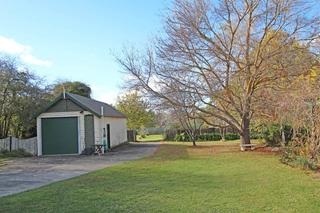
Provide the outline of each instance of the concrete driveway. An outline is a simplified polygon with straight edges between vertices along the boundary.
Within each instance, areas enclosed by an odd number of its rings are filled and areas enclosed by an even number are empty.
[[[150,155],[155,151],[159,144],[160,143],[130,143],[119,147],[108,153],[103,156],[57,156],[37,157],[16,159],[8,161],[6,166],[0,168],[0,197],[36,188],[46,185],[50,183],[71,178],[77,176],[122,162],[138,159]]]

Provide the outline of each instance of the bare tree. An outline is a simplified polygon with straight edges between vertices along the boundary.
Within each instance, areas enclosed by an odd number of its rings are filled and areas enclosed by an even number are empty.
[[[196,141],[198,137],[200,134],[200,130],[204,122],[201,120],[197,118],[197,112],[193,109],[182,107],[173,106],[171,109],[174,118],[178,120],[181,126],[185,132],[189,137],[191,140],[193,144],[193,146],[196,146]]]
[[[178,107],[192,108],[198,111],[202,119],[210,124],[208,118],[215,117],[237,129],[244,144],[250,144],[250,121],[261,105],[260,91],[265,88],[280,89],[281,81],[288,81],[308,71],[311,65],[305,62],[309,58],[300,56],[311,51],[311,47],[315,40],[319,38],[319,18],[315,17],[310,18],[305,15],[312,5],[307,4],[306,1],[294,0],[221,0],[215,6],[211,0],[176,0],[165,21],[165,34],[157,39],[154,45],[145,52],[140,52],[133,50],[125,50],[122,57],[117,58],[123,69],[130,76],[128,84],[143,91],[155,100],[163,99]],[[172,93],[179,93],[193,101],[186,103],[171,96]],[[320,6],[318,1],[313,2]]]
[[[227,132],[228,127],[230,127],[230,125],[224,121],[219,119],[217,119],[214,117],[213,116],[212,120],[208,121],[206,120],[208,119],[204,119],[208,122],[205,123],[210,123],[211,125],[212,126],[217,127],[219,130],[221,137],[222,141],[225,141],[225,137]]]

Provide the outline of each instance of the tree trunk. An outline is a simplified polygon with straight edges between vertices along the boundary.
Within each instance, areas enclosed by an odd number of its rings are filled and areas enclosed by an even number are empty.
[[[225,129],[222,127],[220,127],[220,132],[222,140],[223,141],[225,141]]]
[[[249,120],[248,116],[244,116],[242,120],[242,131],[240,135],[241,135],[241,144],[248,144],[252,143],[250,141],[250,118]]]
[[[281,125],[281,132],[282,146],[285,146],[286,142],[285,134],[284,127],[285,126]]]
[[[192,142],[193,146],[196,146],[196,139],[197,137],[194,131],[192,135],[191,134]]]

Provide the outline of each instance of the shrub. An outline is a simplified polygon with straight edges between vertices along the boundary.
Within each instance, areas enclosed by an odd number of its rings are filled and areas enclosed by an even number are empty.
[[[255,139],[259,139],[263,138],[266,142],[268,146],[273,146],[271,147],[280,146],[282,142],[282,138],[281,125],[279,124],[273,124],[269,125],[261,124],[263,125],[258,125],[251,129],[251,131],[250,138]],[[285,137],[286,145],[292,138],[292,130],[291,126],[287,125],[283,125]]]
[[[280,146],[282,138],[281,137],[280,125],[274,124],[270,126],[263,132],[263,134],[264,138],[268,145],[273,146]]]
[[[222,139],[221,135],[219,134],[214,134],[216,133],[212,134],[209,134],[209,138],[211,138],[208,140],[217,141],[218,141]]]
[[[176,141],[176,136],[178,135],[176,130],[167,130],[166,132],[165,130],[165,135],[164,137],[166,141],[172,141],[172,140]]]
[[[251,130],[250,133],[250,139],[262,139],[263,138],[263,134],[260,133],[253,130]]]
[[[232,133],[229,133],[225,134],[225,140],[235,140],[240,139],[240,138],[239,134]]]
[[[295,167],[300,167],[304,169],[317,170],[318,166],[316,162],[309,159],[307,155],[307,150],[305,144],[300,141],[299,141],[294,140],[287,144],[287,145],[284,149],[281,156],[281,162],[288,165]]]
[[[183,141],[183,135],[181,134],[176,134],[174,138],[175,141]]]
[[[295,160],[294,159],[293,164],[297,164],[296,165],[301,167],[305,169],[316,170],[317,170],[317,165],[313,162],[310,161],[306,158],[301,156],[297,156]]]
[[[212,133],[210,134],[203,134],[198,136],[197,139],[199,141],[218,141],[222,139],[221,135],[219,134]]]
[[[186,134],[184,136],[184,141],[192,141],[190,136]]]
[[[210,133],[212,134],[204,134],[197,136],[196,140],[199,141],[218,141],[222,139],[220,134]],[[179,141],[181,142],[186,141],[184,142],[191,141],[192,141],[190,136],[186,134],[176,134],[175,138],[174,139],[175,141]]]
[[[317,164],[308,160],[308,159],[302,156],[290,156],[292,157],[291,160],[289,156],[282,156],[281,161],[286,164],[295,167],[300,167],[304,169],[317,170],[318,168]]]

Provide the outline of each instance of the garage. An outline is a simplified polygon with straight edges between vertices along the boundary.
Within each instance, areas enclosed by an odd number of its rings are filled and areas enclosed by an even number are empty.
[[[127,137],[126,116],[114,108],[109,104],[86,97],[75,94],[64,92],[44,108],[37,116],[37,142],[38,156],[45,155],[78,154],[91,154],[100,151],[104,153],[121,144],[127,142]]]
[[[78,143],[79,139],[78,134],[78,117],[59,117],[57,118],[41,118],[42,128],[42,152],[44,155],[61,154],[78,154]]]

